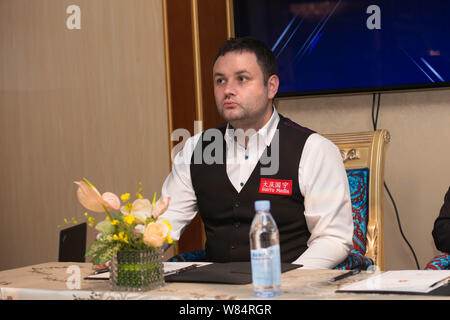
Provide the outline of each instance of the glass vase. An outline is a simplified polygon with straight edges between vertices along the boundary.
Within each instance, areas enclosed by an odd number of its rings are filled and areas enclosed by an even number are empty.
[[[128,291],[139,292],[146,291],[161,287],[164,285],[164,269],[162,259],[163,255],[163,251],[160,247],[156,249],[150,248],[149,249],[139,250],[124,250],[118,251],[111,261],[110,284],[112,290],[117,291]]]

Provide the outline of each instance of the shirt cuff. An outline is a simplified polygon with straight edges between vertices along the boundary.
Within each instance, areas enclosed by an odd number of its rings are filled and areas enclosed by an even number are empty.
[[[347,246],[334,239],[323,238],[321,239],[316,239],[302,255],[296,260],[291,263],[295,264],[299,264],[303,265],[302,269],[332,269],[340,263],[346,259],[350,250]]]

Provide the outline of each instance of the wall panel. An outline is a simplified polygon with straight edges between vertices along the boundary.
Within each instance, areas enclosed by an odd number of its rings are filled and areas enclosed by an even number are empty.
[[[0,5],[0,180],[0,201],[2,205],[0,216],[0,269],[58,260],[58,226],[65,217],[82,217],[85,210],[77,201],[73,181],[87,176],[101,192],[110,191],[120,194],[126,192],[135,193],[141,180],[146,195],[151,198],[154,191],[159,191],[162,183],[169,170],[169,146],[167,136],[167,117],[162,4],[160,0],[75,0],[71,1],[51,0],[1,0]],[[66,7],[76,3],[81,9],[81,30],[68,30],[66,26]],[[94,232],[89,228],[88,242],[93,239]],[[98,220],[104,219],[101,214],[96,214]]]

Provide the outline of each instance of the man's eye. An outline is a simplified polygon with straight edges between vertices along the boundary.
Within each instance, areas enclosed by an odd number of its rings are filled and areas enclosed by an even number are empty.
[[[222,84],[225,83],[225,80],[220,78],[216,80],[217,85],[218,84]]]
[[[241,76],[237,79],[241,82],[244,82],[248,80],[247,77],[243,76]]]

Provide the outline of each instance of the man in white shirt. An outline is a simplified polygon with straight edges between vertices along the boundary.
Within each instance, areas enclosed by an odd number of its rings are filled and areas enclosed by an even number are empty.
[[[273,106],[273,100],[277,92],[279,83],[276,61],[271,51],[260,41],[248,38],[227,40],[219,50],[213,66],[214,94],[218,111],[227,124],[218,128],[207,130],[188,139],[182,151],[175,156],[172,170],[162,186],[162,198],[171,197],[169,208],[162,216],[172,224],[171,238],[178,240],[184,229],[199,211],[205,227],[206,239],[206,260],[219,262],[238,261],[249,261],[249,230],[254,211],[253,206],[254,200],[271,200],[271,212],[279,228],[281,256],[281,261],[301,264],[306,268],[326,269],[334,267],[346,258],[352,246],[353,226],[348,181],[339,150],[333,143],[316,133],[295,123],[279,114]]]

